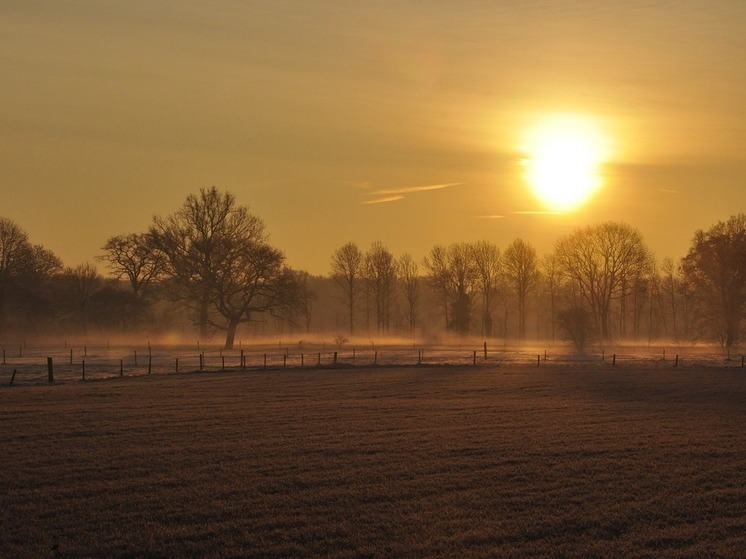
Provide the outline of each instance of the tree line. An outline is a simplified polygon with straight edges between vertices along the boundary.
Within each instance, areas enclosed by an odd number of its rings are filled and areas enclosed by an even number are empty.
[[[211,187],[189,195],[179,209],[167,216],[155,216],[146,231],[113,236],[105,242],[98,260],[107,267],[108,277],[102,276],[91,262],[69,269],[51,251],[31,243],[25,231],[10,219],[0,217],[0,336],[25,333],[71,335],[98,332],[177,331],[207,339],[222,331],[226,348],[233,348],[239,328],[244,335],[285,333],[297,335],[335,332],[338,338],[398,335],[414,339],[445,334],[508,339],[570,339],[580,351],[592,341],[666,338],[682,342],[711,340],[729,348],[742,341],[746,292],[746,215],[738,214],[705,230],[696,231],[687,254],[678,263],[669,258],[657,261],[636,229],[622,222],[606,222],[580,228],[558,240],[553,251],[540,257],[529,242],[518,237],[502,249],[488,240],[434,246],[421,261],[406,253],[397,257],[378,240],[364,251],[352,240],[332,251],[328,276],[316,277],[289,266],[282,251],[270,243],[263,221],[237,202],[234,194]]]

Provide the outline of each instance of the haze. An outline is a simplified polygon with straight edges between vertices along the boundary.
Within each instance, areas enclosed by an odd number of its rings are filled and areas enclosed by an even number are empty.
[[[70,265],[93,260],[108,236],[146,229],[154,214],[169,214],[200,187],[214,185],[231,191],[265,221],[273,243],[286,252],[290,266],[327,274],[331,251],[350,239],[364,247],[379,239],[395,253],[409,252],[419,259],[435,244],[484,239],[503,244],[521,235],[543,252],[578,225],[618,218],[638,228],[658,257],[682,257],[695,231],[745,209],[746,149],[745,3],[724,0],[708,2],[565,2],[561,8],[550,2],[493,3],[413,2],[346,3],[332,2],[3,2],[0,6],[0,68],[1,216],[11,218]],[[535,118],[553,113],[583,114],[602,121],[616,145],[613,156],[603,167],[603,188],[581,209],[558,215],[546,214],[529,191],[520,169],[520,134]]]

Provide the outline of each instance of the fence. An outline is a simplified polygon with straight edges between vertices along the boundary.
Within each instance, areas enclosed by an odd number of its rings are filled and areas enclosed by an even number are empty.
[[[573,353],[566,347],[510,347],[506,343],[491,348],[487,342],[477,345],[402,345],[328,346],[324,344],[304,344],[284,345],[280,342],[276,345],[258,345],[231,350],[207,346],[143,346],[138,348],[119,346],[89,346],[63,347],[18,345],[16,349],[3,348],[0,369],[0,385],[67,382],[129,376],[194,372],[251,371],[290,369],[391,367],[396,366],[500,366],[629,367],[648,368],[671,367],[721,367],[744,368],[744,356],[706,348],[683,347],[655,348],[618,347],[612,350],[600,349],[582,354]]]

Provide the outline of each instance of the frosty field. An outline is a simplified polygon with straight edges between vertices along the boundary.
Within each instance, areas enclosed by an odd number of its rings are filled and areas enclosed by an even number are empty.
[[[670,361],[641,364],[573,363],[486,362],[474,367],[468,350],[461,365],[419,367],[278,368],[118,376],[97,381],[44,383],[26,382],[10,387],[6,364],[0,389],[1,445],[0,556],[7,557],[613,557],[737,557],[746,547],[746,444],[743,421],[746,410],[746,374],[739,366],[670,366]]]

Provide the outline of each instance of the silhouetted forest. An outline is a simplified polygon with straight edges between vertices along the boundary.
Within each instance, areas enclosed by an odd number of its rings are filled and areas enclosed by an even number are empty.
[[[730,348],[743,341],[746,288],[746,214],[734,215],[704,231],[695,231],[688,253],[678,261],[656,259],[637,230],[622,222],[605,222],[578,229],[558,241],[551,253],[539,255],[528,240],[519,238],[502,247],[489,240],[433,246],[422,262],[407,254],[395,255],[379,241],[364,249],[351,240],[330,251],[329,276],[317,276],[290,268],[281,249],[271,244],[263,222],[230,193],[212,187],[191,195],[170,216],[156,216],[148,230],[114,236],[104,242],[99,260],[107,275],[90,262],[71,268],[45,247],[32,243],[24,229],[9,218],[0,218],[0,336],[80,336],[146,334],[174,334],[186,339],[219,339],[229,349],[236,340],[280,335],[290,339],[322,335],[337,339],[396,337],[417,340],[436,340],[447,335],[510,340],[570,340],[579,351],[589,343],[631,340],[670,340],[680,342],[712,342]]]

